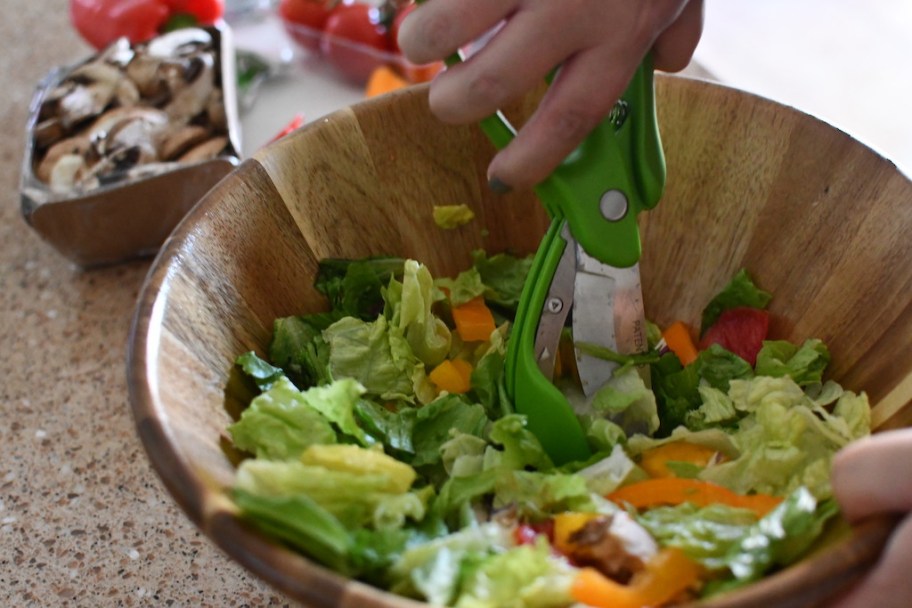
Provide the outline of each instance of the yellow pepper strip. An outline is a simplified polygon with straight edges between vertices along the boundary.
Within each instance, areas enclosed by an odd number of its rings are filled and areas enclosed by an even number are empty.
[[[452,309],[453,320],[457,331],[462,340],[466,342],[487,341],[496,328],[493,314],[484,301],[483,297],[479,296]]]
[[[556,549],[562,553],[567,554],[572,551],[573,545],[570,540],[571,535],[582,528],[586,524],[600,515],[593,513],[564,512],[555,515],[553,518],[554,523],[553,540],[553,544]]]
[[[441,391],[446,391],[453,394],[462,394],[468,392],[471,387],[471,381],[472,365],[467,361],[460,359],[444,360],[430,372],[428,376],[432,383]]]
[[[673,600],[689,589],[697,587],[700,583],[702,571],[700,566],[676,548],[667,548],[662,550],[646,563],[646,568],[634,576],[627,586],[614,581],[592,568],[580,569],[571,586],[571,595],[577,602],[598,608],[644,608],[661,606]]]
[[[656,478],[674,477],[675,475],[668,467],[668,462],[686,462],[701,467],[705,467],[717,453],[715,449],[682,441],[677,441],[664,444],[646,451],[641,455],[639,464],[651,477]]]
[[[732,507],[751,509],[761,518],[782,502],[782,498],[764,494],[740,495],[722,486],[701,480],[669,477],[637,482],[620,488],[607,496],[608,499],[618,503],[627,503],[638,509],[647,509],[658,506],[669,505],[673,506],[689,502],[702,507],[714,504],[725,504]]]

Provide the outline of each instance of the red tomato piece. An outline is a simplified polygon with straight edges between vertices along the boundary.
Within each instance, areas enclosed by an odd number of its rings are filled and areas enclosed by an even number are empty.
[[[283,20],[286,31],[299,45],[314,51],[319,50],[321,32],[331,12],[327,0],[282,0],[278,8],[279,14]]]
[[[352,80],[361,83],[366,82],[372,72],[378,67],[386,63],[389,50],[387,32],[385,28],[380,22],[379,10],[375,7],[356,3],[338,5],[330,14],[325,24],[321,41],[320,48],[328,61],[343,74]]]
[[[763,340],[767,338],[769,323],[769,314],[763,310],[747,307],[739,307],[724,311],[717,320],[705,333],[700,342],[700,349],[708,348],[711,344],[716,343],[744,359],[753,366],[756,362],[757,354],[761,348]]]
[[[71,21],[75,28],[85,40],[97,49],[104,48],[124,35],[133,43],[146,41],[156,36],[170,14],[169,6],[159,0],[70,0],[69,9]]]
[[[514,538],[516,543],[520,545],[527,544],[534,544],[536,536],[544,535],[548,539],[549,543],[553,543],[554,531],[554,520],[548,519],[535,523],[519,523],[514,531]]]

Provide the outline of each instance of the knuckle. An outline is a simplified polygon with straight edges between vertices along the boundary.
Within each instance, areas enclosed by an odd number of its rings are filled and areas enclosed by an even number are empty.
[[[479,100],[483,105],[496,107],[508,101],[510,97],[507,84],[503,78],[498,75],[491,72],[483,71],[472,76],[467,83],[467,93],[469,98]]]

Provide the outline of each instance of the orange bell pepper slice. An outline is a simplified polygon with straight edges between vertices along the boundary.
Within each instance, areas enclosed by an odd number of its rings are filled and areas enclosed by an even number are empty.
[[[668,477],[637,482],[620,488],[607,496],[608,499],[618,503],[627,503],[638,509],[647,509],[659,506],[673,506],[689,502],[702,507],[714,504],[725,504],[732,507],[743,508],[754,511],[761,518],[781,503],[782,498],[764,494],[746,495],[738,494],[722,486],[703,480]]]
[[[677,548],[667,548],[662,550],[647,562],[644,570],[635,574],[627,586],[614,581],[592,568],[581,569],[571,585],[571,596],[580,603],[597,608],[645,608],[661,606],[675,599],[688,590],[699,586],[702,576],[702,568]]]
[[[471,387],[471,381],[472,365],[467,361],[460,359],[454,359],[452,360],[445,360],[433,369],[428,376],[431,381],[439,390],[448,392],[454,394],[462,394],[468,392]]]
[[[662,335],[668,348],[677,356],[682,365],[686,366],[693,362],[697,359],[699,352],[693,340],[688,326],[679,320],[663,330]]]
[[[676,477],[674,473],[668,466],[668,462],[688,462],[700,467],[706,467],[718,452],[712,448],[683,441],[673,441],[645,451],[640,457],[639,464],[652,478]]]
[[[452,314],[457,332],[462,340],[466,342],[487,341],[496,328],[493,314],[486,304],[481,295],[458,306],[453,307]]]

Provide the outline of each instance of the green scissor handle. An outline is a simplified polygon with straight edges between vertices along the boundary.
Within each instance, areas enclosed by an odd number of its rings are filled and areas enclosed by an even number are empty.
[[[536,334],[551,284],[568,243],[562,235],[565,225],[569,226],[570,233],[588,254],[606,264],[617,267],[631,267],[639,261],[641,249],[637,220],[640,211],[654,207],[660,199],[665,186],[665,163],[656,120],[652,62],[648,55],[639,67],[615,109],[553,173],[534,189],[551,217],[552,222],[537,251],[520,300],[507,353],[505,379],[506,389],[518,412],[525,415],[530,429],[556,464],[586,459],[590,454],[586,437],[574,411],[563,394],[540,370],[536,356]],[[481,120],[482,130],[498,150],[508,145],[516,132],[501,112]],[[451,65],[462,60],[457,53],[446,60]]]

